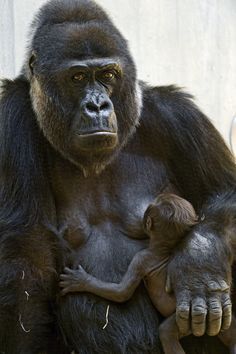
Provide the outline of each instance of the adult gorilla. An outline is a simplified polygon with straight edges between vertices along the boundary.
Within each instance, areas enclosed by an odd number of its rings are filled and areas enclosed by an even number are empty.
[[[1,147],[0,164],[1,168],[0,259],[0,350],[8,354],[68,353],[71,349],[81,353],[161,353],[157,332],[160,316],[152,305],[144,288],[140,286],[130,301],[124,304],[111,303],[90,294],[70,294],[62,298],[58,296],[58,276],[65,262],[59,240],[62,235],[73,249],[72,267],[81,263],[88,272],[104,280],[118,282],[126,271],[133,256],[148,243],[142,228],[143,211],[161,190],[172,188],[192,203],[202,219],[174,255],[169,268],[169,282],[177,298],[177,323],[184,333],[190,326],[195,336],[202,336],[205,332],[213,337],[222,329],[229,328],[231,313],[229,287],[231,279],[231,247],[227,234],[233,235],[236,206],[236,171],[232,156],[211,124],[193,103],[190,96],[173,87],[151,87],[137,82],[135,67],[124,39],[100,7],[90,0],[52,0],[41,9],[33,26],[33,34],[25,65],[20,76],[13,81],[4,81],[1,103]],[[227,353],[216,338],[191,336],[182,342],[188,353]],[[103,329],[108,312],[108,325]]]

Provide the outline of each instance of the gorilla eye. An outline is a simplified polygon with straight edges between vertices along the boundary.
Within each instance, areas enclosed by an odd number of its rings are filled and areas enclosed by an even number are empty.
[[[108,81],[112,81],[115,77],[115,73],[111,71],[106,71],[101,74],[101,75],[104,80]]]
[[[74,76],[73,74],[72,80],[75,82],[83,81],[85,78],[86,77],[84,73],[80,72],[78,74],[77,72]]]

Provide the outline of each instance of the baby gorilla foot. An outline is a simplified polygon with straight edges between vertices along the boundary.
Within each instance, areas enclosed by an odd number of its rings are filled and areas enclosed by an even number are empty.
[[[64,268],[64,273],[60,275],[60,280],[59,285],[62,289],[61,291],[61,295],[65,295],[70,292],[83,292],[88,291],[88,287],[87,286],[89,282],[89,274],[84,270],[82,266],[79,265],[77,269],[72,269],[68,268],[68,267]]]

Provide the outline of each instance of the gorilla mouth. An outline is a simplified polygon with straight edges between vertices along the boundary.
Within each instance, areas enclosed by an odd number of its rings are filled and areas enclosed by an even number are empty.
[[[77,144],[80,149],[85,150],[104,150],[113,149],[117,146],[118,142],[118,134],[114,132],[97,130],[97,131],[88,132],[81,134],[77,134]]]
[[[115,132],[106,131],[96,130],[97,131],[93,131],[89,133],[82,133],[78,134],[78,136],[84,138],[98,136],[102,137],[104,136],[108,137],[106,136],[117,136],[117,133]]]

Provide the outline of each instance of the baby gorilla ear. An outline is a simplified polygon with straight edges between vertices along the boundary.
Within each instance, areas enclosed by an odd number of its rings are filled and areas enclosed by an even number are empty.
[[[153,207],[153,206],[151,203],[146,210],[144,214],[143,221],[143,227],[145,232],[148,233],[150,232],[153,226],[153,220],[151,216],[149,215],[151,215],[151,211]]]
[[[146,229],[148,232],[151,231],[151,230],[153,223],[152,219],[149,215],[146,219],[146,226],[145,224]]]

